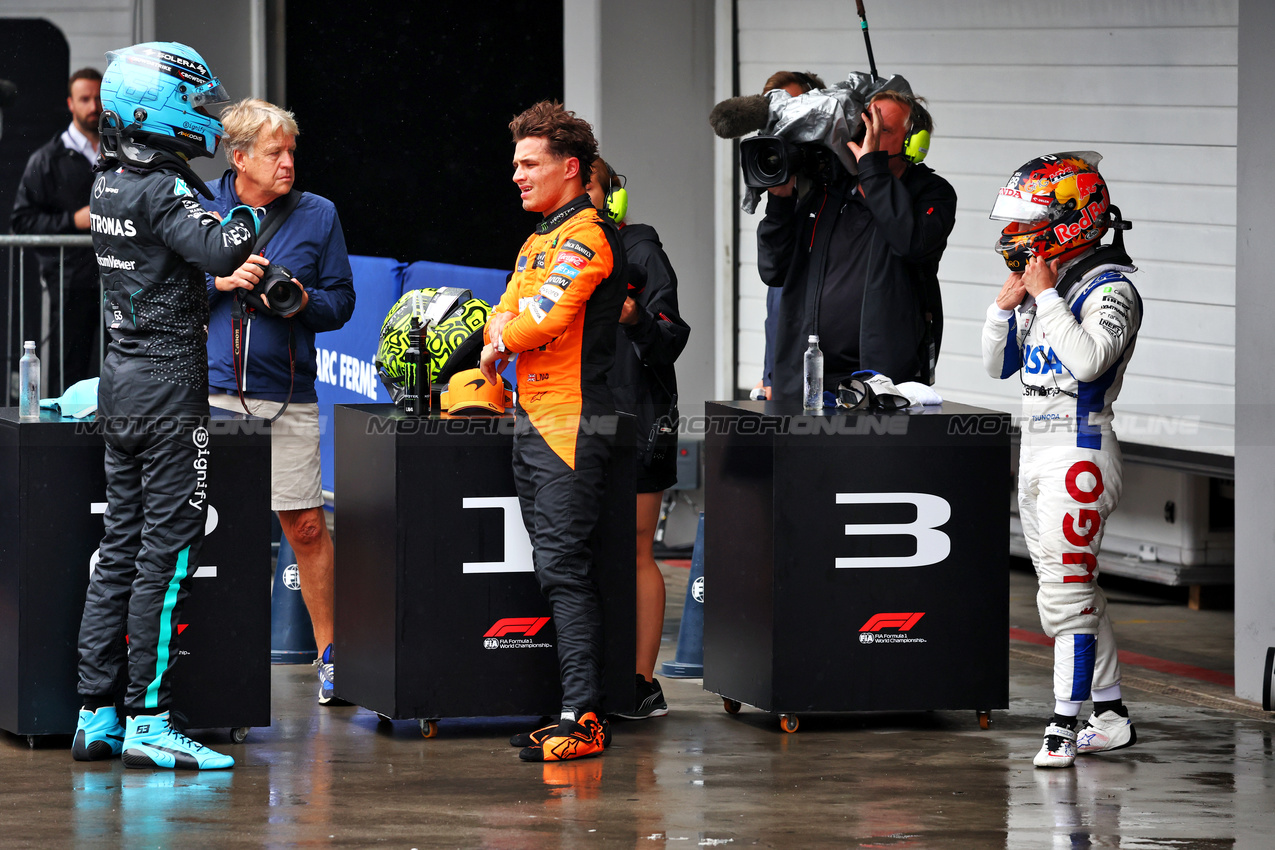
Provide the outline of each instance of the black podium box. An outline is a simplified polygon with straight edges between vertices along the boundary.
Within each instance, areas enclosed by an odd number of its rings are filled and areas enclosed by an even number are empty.
[[[555,625],[532,569],[531,552],[518,504],[512,471],[513,417],[406,417],[392,405],[337,405],[336,410],[335,493],[337,498],[335,643],[338,696],[388,717],[399,719],[556,714],[561,706]],[[599,522],[592,541],[596,577],[603,601],[605,710],[631,710],[635,702],[635,492],[633,419],[621,415]]]
[[[102,536],[105,505],[104,445],[99,423],[74,421],[43,410],[40,421],[19,421],[16,408],[0,409],[0,566],[0,729],[31,736],[74,733],[77,719],[77,643],[87,584]],[[210,421],[209,508],[205,542],[182,614],[178,660],[173,669],[173,710],[191,728],[268,726],[270,722],[269,640],[270,536],[269,486],[270,464],[269,432],[264,421],[215,411]]]
[[[802,414],[800,407],[770,402],[735,402],[707,404],[705,524],[704,688],[726,698],[728,711],[743,703],[778,713],[902,710],[973,709],[981,713],[1008,705],[1008,540],[1004,522],[1010,469],[1007,414],[950,403],[912,415]]]

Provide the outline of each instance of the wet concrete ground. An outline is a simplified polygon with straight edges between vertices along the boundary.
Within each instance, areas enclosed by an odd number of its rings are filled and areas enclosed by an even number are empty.
[[[972,712],[805,716],[796,734],[782,733],[775,717],[747,707],[734,717],[695,680],[662,680],[672,711],[666,718],[614,724],[614,744],[603,757],[558,765],[522,764],[506,739],[537,719],[442,720],[438,737],[426,741],[412,722],[385,723],[364,709],[318,707],[313,667],[276,665],[272,672],[274,726],[253,730],[244,745],[230,745],[227,729],[195,736],[237,757],[234,771],[195,773],[126,770],[121,763],[79,764],[70,759],[69,739],[46,740],[31,750],[24,738],[0,734],[0,847],[290,847],[294,846],[539,848],[752,846],[759,847],[1160,848],[1275,847],[1275,717],[1235,698],[1229,688],[1199,679],[1126,665],[1126,698],[1137,724],[1139,743],[1118,753],[1082,757],[1073,771],[1044,771],[1031,767],[1049,707],[1049,649],[1024,639],[1011,641],[1011,708],[993,713],[992,729],[981,731]],[[1192,611],[1123,589],[1108,592],[1121,648],[1226,675],[1231,666],[1230,612]],[[1011,626],[1037,633],[1030,573],[1013,574]],[[671,618],[678,615],[687,571],[667,566]],[[669,619],[664,658],[675,650],[677,620]]]

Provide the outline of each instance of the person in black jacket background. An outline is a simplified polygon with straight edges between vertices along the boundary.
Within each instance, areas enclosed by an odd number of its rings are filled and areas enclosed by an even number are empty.
[[[691,328],[679,317],[676,275],[653,226],[626,223],[627,195],[622,179],[601,157],[595,163],[587,190],[595,206],[618,224],[629,268],[629,294],[620,313],[615,361],[608,378],[617,410],[635,415],[638,447],[636,527],[637,599],[636,603],[638,704],[633,713],[618,716],[637,719],[668,714],[661,686],[653,677],[663,626],[665,603],[665,583],[653,556],[654,538],[664,491],[676,483],[677,385],[674,364],[687,342]]]
[[[11,222],[14,233],[36,235],[87,235],[90,225],[89,201],[93,182],[93,166],[98,156],[101,74],[91,67],[75,71],[69,79],[67,105],[73,119],[67,129],[31,154],[17,190]],[[102,326],[97,263],[91,248],[45,248],[36,250],[42,283],[48,295],[47,329],[40,332],[40,353],[49,381],[47,388],[64,387],[98,373],[99,336]],[[62,310],[63,342],[59,344],[59,311]]]
[[[956,213],[956,194],[949,183],[924,164],[910,162],[904,155],[905,140],[912,131],[930,130],[933,123],[920,98],[887,89],[873,96],[864,115],[864,140],[847,144],[858,162],[858,177],[844,173],[829,185],[819,185],[798,199],[792,183],[771,189],[765,216],[758,228],[758,270],[766,285],[783,288],[776,336],[772,399],[796,401],[802,397],[803,356],[809,335],[818,333],[825,358],[825,389],[835,390],[839,382],[859,369],[873,369],[897,382],[914,380],[932,385],[942,334],[943,318],[937,271]]]

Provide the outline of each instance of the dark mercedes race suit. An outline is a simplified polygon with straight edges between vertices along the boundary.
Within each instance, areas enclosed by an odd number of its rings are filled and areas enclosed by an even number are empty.
[[[500,335],[505,350],[517,354],[518,397],[513,464],[522,515],[532,543],[534,566],[541,589],[551,604],[557,634],[564,709],[601,711],[601,601],[591,574],[592,559],[587,542],[598,519],[606,467],[614,441],[616,412],[606,377],[615,355],[616,327],[627,289],[622,279],[624,253],[615,227],[601,218],[585,194],[545,218],[520,250],[515,270],[496,310],[517,313]]]
[[[98,416],[106,441],[107,512],[98,563],[89,583],[79,638],[79,694],[102,698],[116,693],[127,657],[128,677],[125,703],[128,714],[158,714],[169,708],[168,672],[177,655],[178,617],[203,539],[207,502],[208,392],[205,342],[208,306],[204,272],[227,277],[248,258],[257,227],[248,208],[239,208],[222,223],[204,209],[182,177],[168,166],[144,171],[125,166],[97,175],[90,202],[92,236],[105,294],[103,309],[111,340],[99,388]]]

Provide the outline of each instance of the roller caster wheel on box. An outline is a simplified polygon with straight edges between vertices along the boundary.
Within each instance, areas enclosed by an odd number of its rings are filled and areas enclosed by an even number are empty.
[[[799,725],[799,720],[796,715],[786,714],[780,715],[780,726],[783,731],[787,733],[794,733],[798,731]]]
[[[235,744],[243,744],[247,738],[251,727],[244,726],[242,727],[236,727],[231,729],[230,732],[231,741]]]
[[[392,718],[385,714],[379,712],[375,712],[378,719],[378,724],[391,724]]]
[[[438,733],[438,724],[436,719],[420,719],[419,723],[422,736],[427,739],[436,737]]]
[[[729,714],[738,714],[740,711],[742,706],[741,702],[727,698],[723,698],[723,704],[724,710]]]
[[[979,726],[983,730],[988,730],[991,724],[991,720],[990,711],[981,710],[976,712]]]
[[[30,749],[36,749],[38,741],[38,736],[32,735],[26,735],[26,741]]]

